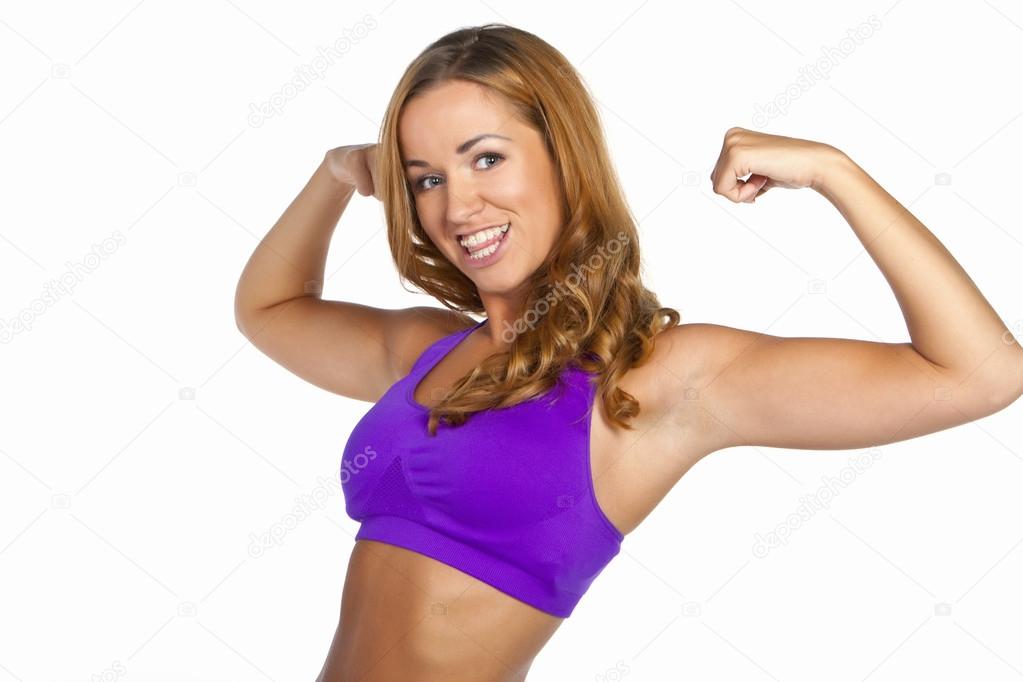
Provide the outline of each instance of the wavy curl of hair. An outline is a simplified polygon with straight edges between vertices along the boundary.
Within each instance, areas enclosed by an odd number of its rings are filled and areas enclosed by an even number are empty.
[[[399,116],[405,103],[426,89],[454,79],[480,84],[507,102],[519,120],[540,132],[556,168],[562,191],[563,227],[544,263],[531,275],[508,349],[492,355],[459,380],[429,414],[428,432],[434,436],[441,419],[453,427],[463,424],[471,413],[518,404],[554,389],[562,370],[571,364],[598,378],[597,394],[612,425],[632,430],[630,420],[640,413],[639,401],[616,384],[629,369],[645,363],[653,349],[653,337],[662,330],[680,324],[677,310],[660,306],[657,297],[643,286],[637,229],[612,164],[595,106],[578,72],[559,51],[532,33],[500,23],[458,29],[433,42],[410,63],[397,86],[386,110],[378,144],[378,173],[391,253],[402,281],[411,282],[450,309],[476,313],[486,312],[474,283],[435,247],[418,219],[413,191],[404,173],[398,135]]]

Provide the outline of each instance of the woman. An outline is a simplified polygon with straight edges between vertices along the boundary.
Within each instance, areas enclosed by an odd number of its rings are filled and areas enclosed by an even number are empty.
[[[710,452],[739,445],[816,449],[862,448],[927,434],[991,414],[1014,402],[1023,388],[1023,354],[993,309],[935,237],[845,154],[826,144],[731,128],[711,177],[715,192],[734,202],[751,202],[772,188],[814,188],[841,212],[889,282],[905,315],[912,343],[883,343],[831,338],[784,338],[707,323],[679,324],[679,315],[642,286],[637,232],[611,164],[594,106],[574,69],[557,50],[532,34],[499,24],[453,31],[425,49],[404,73],[387,110],[378,144],[334,148],[253,254],[237,286],[238,327],[266,354],[300,376],[337,394],[375,403],[347,440],[340,474],[349,516],[362,522],[346,575],[338,629],[318,680],[523,680],[537,654],[634,529],[693,465]],[[394,310],[320,299],[328,243],[340,216],[355,192],[383,200],[392,255],[399,273],[445,305]]]

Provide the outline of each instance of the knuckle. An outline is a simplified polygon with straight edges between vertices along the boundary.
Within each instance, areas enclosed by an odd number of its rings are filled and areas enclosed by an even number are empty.
[[[745,138],[745,130],[737,127],[733,127],[726,132],[725,141],[726,146],[730,148],[736,148]]]

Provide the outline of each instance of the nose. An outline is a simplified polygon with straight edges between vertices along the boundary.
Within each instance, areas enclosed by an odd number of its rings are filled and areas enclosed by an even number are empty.
[[[471,180],[462,181],[456,178],[449,178],[447,189],[447,219],[450,225],[460,225],[470,222],[472,218],[484,208],[484,202],[478,193],[474,184]]]

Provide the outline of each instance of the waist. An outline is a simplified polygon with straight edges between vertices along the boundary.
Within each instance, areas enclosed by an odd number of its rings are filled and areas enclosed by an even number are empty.
[[[367,680],[407,679],[411,677],[457,679],[472,669],[474,679],[489,682],[522,681],[536,655],[563,620],[533,608],[459,570],[411,550],[373,540],[359,540],[354,548],[343,593],[337,653],[354,680],[370,671]]]

